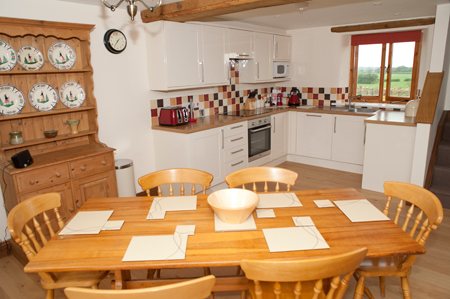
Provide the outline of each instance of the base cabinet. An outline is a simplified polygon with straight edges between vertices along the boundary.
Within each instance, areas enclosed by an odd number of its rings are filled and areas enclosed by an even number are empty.
[[[287,154],[288,144],[288,122],[289,116],[288,118],[289,112],[284,113],[272,115],[271,126],[272,124],[271,147],[271,160],[279,158]]]
[[[90,198],[107,197],[111,197],[118,196],[116,183],[115,178],[115,170],[110,171],[106,172],[76,180],[72,182],[74,198],[74,203],[77,210]]]
[[[364,137],[365,131],[364,120],[367,116],[353,116],[315,113],[297,113],[296,120],[296,143],[295,154],[303,156],[352,164],[363,165],[364,155]]]

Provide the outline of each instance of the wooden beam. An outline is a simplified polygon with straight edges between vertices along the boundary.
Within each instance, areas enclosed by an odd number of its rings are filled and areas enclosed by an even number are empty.
[[[431,25],[435,23],[435,18],[424,18],[422,19],[416,19],[396,21],[383,22],[379,23],[375,23],[356,25],[336,27],[331,27],[331,32],[338,33],[350,32],[357,31],[376,30],[385,29],[397,28],[408,27],[418,26]]]
[[[301,2],[305,2],[308,0],[186,0],[163,5],[153,11],[147,10],[141,11],[141,17],[143,22],[146,23],[163,20],[182,22],[189,21],[194,21],[210,17],[250,10],[260,8],[291,4]]]

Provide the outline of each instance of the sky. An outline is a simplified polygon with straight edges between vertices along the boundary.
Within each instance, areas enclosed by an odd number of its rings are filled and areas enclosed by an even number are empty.
[[[381,63],[381,54],[382,44],[376,44],[372,45],[359,45],[359,55],[358,67],[379,67]],[[414,52],[414,42],[406,42],[402,43],[398,43],[394,44],[393,64],[392,67],[404,66],[411,67],[413,66]]]

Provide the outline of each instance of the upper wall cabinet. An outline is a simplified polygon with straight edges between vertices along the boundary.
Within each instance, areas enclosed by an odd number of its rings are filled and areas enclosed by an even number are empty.
[[[228,62],[226,59],[226,52],[227,33],[226,28],[193,24],[160,21],[146,24],[146,38],[147,44],[149,84],[151,90],[170,90],[199,87],[221,85],[229,83],[228,72]]]
[[[254,40],[253,53],[254,59],[240,61],[239,65],[240,75],[240,83],[250,83],[269,82],[273,81],[273,60],[272,56],[273,50],[273,35],[265,33],[254,32]]]
[[[229,48],[229,58],[239,58],[243,59],[248,58],[253,58],[254,56],[253,50],[254,36],[254,32],[245,30],[234,29],[228,28]]]
[[[274,35],[273,37],[274,47],[273,56],[273,60],[276,61],[290,61],[291,57],[291,53],[292,45],[291,40],[292,40],[291,36],[278,35]]]

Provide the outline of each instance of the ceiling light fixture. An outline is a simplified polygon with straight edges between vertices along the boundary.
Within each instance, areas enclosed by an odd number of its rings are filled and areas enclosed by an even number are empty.
[[[128,5],[127,6],[127,11],[133,22],[134,18],[137,13],[138,9],[137,6],[137,2],[138,2],[142,3],[145,7],[146,8],[153,12],[153,10],[157,8],[161,5],[162,1],[163,0],[158,0],[157,4],[155,6],[151,7],[147,6],[144,2],[143,0],[120,0],[116,5],[112,5],[107,2],[107,0],[102,0],[103,4],[114,12],[116,8],[120,6],[122,2],[126,1]]]
[[[307,2],[300,2],[295,4],[298,9],[302,11],[303,10],[309,7],[309,3]]]

